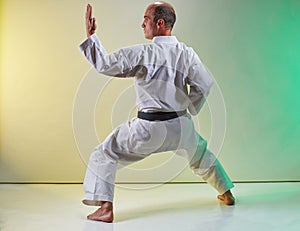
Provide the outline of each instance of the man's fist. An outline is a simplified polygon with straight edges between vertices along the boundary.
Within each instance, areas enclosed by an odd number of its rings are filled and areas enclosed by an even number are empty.
[[[96,29],[97,25],[96,27],[96,19],[92,17],[92,7],[89,3],[87,6],[86,13],[86,29],[87,37],[88,37],[95,33]]]

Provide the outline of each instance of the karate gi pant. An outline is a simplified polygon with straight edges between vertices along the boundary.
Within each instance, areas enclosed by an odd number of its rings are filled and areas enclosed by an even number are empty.
[[[120,125],[105,139],[105,141],[96,147],[90,157],[84,181],[85,196],[83,200],[83,204],[90,205],[100,206],[102,201],[108,201],[113,202],[114,194],[114,186],[117,169],[121,168],[135,162],[143,159],[153,153],[168,151],[173,151],[187,159],[190,167],[194,173],[200,176],[203,180],[207,182],[221,194],[222,194],[235,186],[233,184],[214,154],[207,149],[207,142],[195,131],[193,122],[188,115],[165,121],[149,121],[135,118]]]

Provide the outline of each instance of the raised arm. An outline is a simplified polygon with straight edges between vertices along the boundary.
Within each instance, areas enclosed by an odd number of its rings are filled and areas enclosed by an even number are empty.
[[[142,47],[137,46],[124,48],[110,54],[107,53],[104,47],[95,32],[96,28],[96,20],[92,16],[92,6],[88,3],[86,10],[86,17],[85,15],[86,23],[86,32],[88,37],[79,47],[81,51],[92,66],[100,73],[111,76],[120,77],[134,77],[142,71],[143,66],[139,65],[139,61],[143,56],[143,51]]]
[[[89,4],[88,4],[86,9],[86,13],[85,17],[86,21],[86,31],[87,37],[88,37],[95,33],[97,27],[96,23],[96,19],[93,17],[92,16],[92,6]]]

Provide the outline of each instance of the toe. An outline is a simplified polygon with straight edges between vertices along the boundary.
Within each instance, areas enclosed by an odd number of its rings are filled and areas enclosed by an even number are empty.
[[[220,195],[218,195],[217,198],[222,201],[224,201],[224,196]]]

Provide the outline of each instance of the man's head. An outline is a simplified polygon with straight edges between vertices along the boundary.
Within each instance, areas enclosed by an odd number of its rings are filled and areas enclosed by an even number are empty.
[[[145,38],[150,39],[151,39],[156,36],[170,36],[171,32],[176,20],[176,15],[174,9],[169,3],[163,2],[155,2],[147,7],[147,8],[144,15],[144,20],[142,24],[142,28],[144,29]]]

